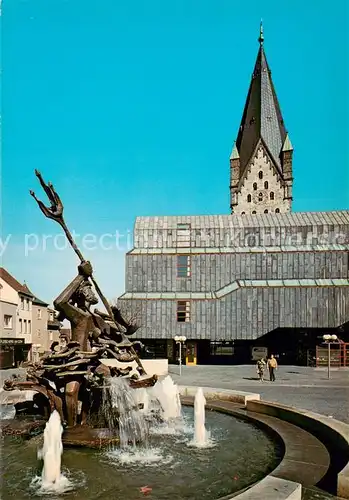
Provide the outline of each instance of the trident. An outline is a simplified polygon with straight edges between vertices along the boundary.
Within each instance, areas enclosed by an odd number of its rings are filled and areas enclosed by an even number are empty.
[[[47,195],[51,205],[50,207],[45,206],[43,202],[38,199],[32,189],[30,192],[31,196],[35,199],[44,215],[48,218],[57,222],[62,228],[69,242],[82,263],[85,259],[74,241],[72,236],[63,218],[63,204],[59,196],[50,182],[45,183],[39,171],[35,169],[35,174],[38,178],[42,187]],[[109,303],[103,294],[94,277],[91,275],[91,279],[94,286],[108,313],[116,328],[118,328],[114,320],[113,319],[114,317]],[[135,352],[131,342],[130,345],[132,353],[136,355],[138,363],[145,373],[144,369],[141,362]]]

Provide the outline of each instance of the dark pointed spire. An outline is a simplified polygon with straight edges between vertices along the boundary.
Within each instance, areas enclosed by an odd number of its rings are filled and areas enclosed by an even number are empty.
[[[241,174],[251,157],[259,140],[262,139],[277,166],[281,169],[280,155],[287,135],[280,108],[272,80],[263,45],[264,39],[263,25],[261,21],[259,40],[259,49],[250,85],[236,144],[240,156]]]
[[[258,40],[261,46],[263,44],[264,40],[263,23],[263,22],[261,19],[260,26],[260,31]]]

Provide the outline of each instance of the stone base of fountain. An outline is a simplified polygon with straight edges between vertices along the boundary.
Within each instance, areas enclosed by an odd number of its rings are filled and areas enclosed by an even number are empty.
[[[95,428],[85,425],[78,425],[74,427],[65,429],[62,436],[62,442],[64,446],[71,447],[86,447],[96,449],[100,449],[112,445],[118,445],[120,441],[118,431],[105,428]],[[24,415],[26,416],[17,417],[0,421],[0,435],[5,436],[16,436],[25,439],[29,439],[43,433],[47,420],[39,416],[34,416]]]
[[[98,449],[111,445],[119,445],[119,436],[116,432],[106,428],[92,428],[88,426],[79,425],[72,428],[68,428],[63,432],[62,439],[63,446],[74,447],[86,447]]]
[[[30,438],[39,434],[43,433],[47,420],[40,418],[34,417],[27,417],[23,418],[19,417],[14,418],[0,421],[0,431],[1,435],[7,435],[18,436],[24,438]]]

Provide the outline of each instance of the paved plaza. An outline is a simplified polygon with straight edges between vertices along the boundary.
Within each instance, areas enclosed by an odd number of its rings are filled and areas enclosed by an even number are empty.
[[[234,366],[214,365],[182,366],[182,376],[179,375],[179,365],[169,365],[169,373],[177,384],[240,390],[248,392],[258,392],[263,400],[276,402],[323,414],[340,420],[349,423],[349,370],[332,370],[330,376],[330,380],[328,380],[327,370],[321,370],[308,367],[290,366],[280,366],[276,372],[276,382],[269,382],[267,371],[265,381],[261,383],[257,378],[255,365],[244,365]]]

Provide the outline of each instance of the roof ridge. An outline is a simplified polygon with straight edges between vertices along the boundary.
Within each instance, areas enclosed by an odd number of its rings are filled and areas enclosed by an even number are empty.
[[[23,284],[22,284],[3,267],[0,267],[0,277],[12,288],[16,291],[18,292],[27,293],[25,288]]]

